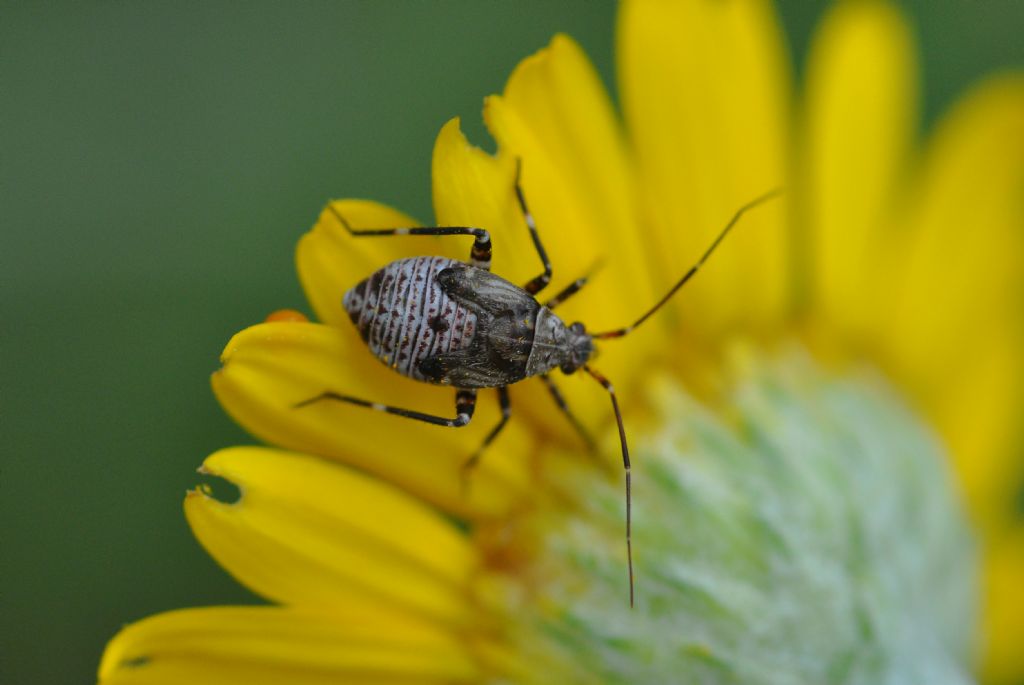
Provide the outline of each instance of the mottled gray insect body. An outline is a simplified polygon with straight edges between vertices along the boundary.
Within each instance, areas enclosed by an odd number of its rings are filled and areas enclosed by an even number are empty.
[[[569,373],[583,364],[592,352],[592,343],[578,323],[571,330],[549,309],[543,306],[523,289],[482,268],[442,257],[418,257],[389,263],[348,291],[343,298],[344,307],[372,353],[387,365],[402,374],[418,380],[462,388],[502,387],[559,367]]]

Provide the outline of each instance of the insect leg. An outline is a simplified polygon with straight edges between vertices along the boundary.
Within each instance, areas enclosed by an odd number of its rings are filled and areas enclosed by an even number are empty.
[[[549,309],[553,309],[575,294],[585,286],[589,280],[588,277],[582,277],[575,281],[544,303],[544,306]]]
[[[470,256],[470,264],[489,271],[492,257],[492,245],[489,233],[486,229],[471,227],[426,227],[359,229],[352,228],[348,222],[335,207],[332,202],[327,206],[349,234],[355,237],[369,237],[423,235],[437,236],[452,235],[471,235],[475,237]]]
[[[545,288],[551,280],[552,268],[548,257],[540,239],[539,234],[533,216],[528,207],[520,184],[521,168],[521,160],[517,159],[515,181],[515,193],[526,224],[530,232],[532,240],[542,263],[545,271],[524,285],[524,290],[531,294],[536,294]]]
[[[565,415],[583,440],[590,451],[594,452],[596,448],[596,444],[589,432],[569,408],[563,395],[548,374],[540,374],[539,377],[545,384],[556,404]]]
[[[630,606],[634,606],[634,576],[632,558],[631,533],[631,468],[627,443],[621,412],[619,407],[614,389],[610,381],[588,366],[584,365],[583,369],[603,386],[610,396],[617,424],[620,440],[625,473],[626,493],[626,538],[629,580]]]
[[[330,391],[321,394],[293,405],[293,408],[300,408],[324,400],[338,401],[392,414],[440,426],[459,427],[467,425],[470,421],[475,410],[476,390],[466,389],[458,389],[456,396],[456,417],[452,419],[369,401]]]
[[[486,449],[494,440],[507,423],[511,414],[509,393],[507,387],[498,387],[497,389],[500,407],[502,416],[499,422],[490,432],[476,451],[466,460],[462,466],[461,471],[464,487],[470,473],[477,465],[483,453]]]
[[[623,337],[640,325],[663,306],[673,295],[695,275],[723,240],[746,212],[763,203],[778,196],[782,193],[782,189],[775,189],[758,197],[739,208],[697,262],[691,266],[661,299],[631,325],[608,331],[592,334],[591,337],[595,339],[606,339]]]
[[[577,279],[543,304],[549,309],[553,309],[558,306],[581,290],[589,281],[596,270],[602,265],[600,260],[592,265],[587,274]]]

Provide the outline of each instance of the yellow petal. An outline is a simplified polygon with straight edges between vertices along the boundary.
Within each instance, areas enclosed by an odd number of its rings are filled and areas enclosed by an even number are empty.
[[[330,390],[374,401],[450,417],[455,416],[453,390],[412,381],[389,369],[372,356],[354,330],[314,323],[264,323],[239,332],[228,344],[222,356],[223,368],[212,376],[212,386],[220,402],[238,423],[264,441],[291,449],[338,459],[384,478],[452,512],[474,517],[490,517],[505,513],[528,492],[530,435],[513,420],[484,455],[465,490],[460,474],[461,465],[481,443],[485,434],[498,422],[499,414],[493,392],[481,392],[473,422],[465,428],[445,428],[326,399],[297,409],[295,404]]]
[[[768,2],[760,0],[681,0],[677,2],[633,0],[623,3],[618,26],[619,71],[627,129],[634,144],[640,171],[640,184],[663,279],[679,273],[695,262],[738,208],[766,191],[786,185],[790,78],[779,24]],[[688,329],[710,335],[740,326],[762,329],[777,325],[788,306],[788,244],[784,222],[785,197],[751,212],[674,305]]]
[[[969,93],[940,124],[928,153],[920,183],[911,193],[905,233],[894,246],[883,240],[877,250],[891,250],[900,258],[878,276],[887,284],[890,306],[878,326],[884,331],[881,346],[889,365],[918,395],[922,404],[939,419],[939,429],[953,444],[961,477],[976,517],[1001,508],[1006,517],[1012,509],[1008,497],[1018,482],[1009,478],[1022,470],[1013,455],[1019,454],[1020,420],[1024,406],[1024,319],[1021,315],[1024,281],[1024,77],[1006,76],[988,81]]]
[[[633,172],[611,102],[591,64],[573,39],[559,35],[547,47],[519,63],[501,95],[487,98],[484,115],[503,155],[522,160],[522,187],[553,269],[553,283],[538,297],[543,302],[580,276],[593,276],[585,289],[564,304],[557,312],[566,322],[581,321],[593,332],[629,325],[671,285],[672,276],[651,272],[653,246],[641,228],[633,181]],[[658,317],[625,341],[604,345],[598,366],[626,395],[624,406],[631,404],[628,389],[643,377],[635,371],[667,342],[664,319]],[[591,380],[558,379],[572,409],[592,429],[609,421],[610,404],[604,392]],[[546,389],[538,384],[522,389],[516,398],[552,434],[570,435],[570,423],[554,407]],[[516,272],[521,283],[540,273],[534,249],[527,244],[515,256],[531,270]]]
[[[815,35],[808,63],[806,104],[803,114],[801,167],[796,190],[801,203],[800,217],[807,236],[800,239],[809,271],[809,300],[818,321],[846,339],[860,340],[877,325],[877,311],[890,285],[878,278],[878,264],[890,254],[891,231],[886,221],[903,189],[902,182],[916,122],[917,102],[917,73],[911,37],[901,14],[889,4],[871,0],[864,2],[840,2],[830,11]]]
[[[1016,531],[1007,535],[991,547],[986,558],[984,628],[985,656],[983,660],[983,674],[987,683],[1016,683],[1024,681],[1024,661],[1021,657],[1021,640],[1024,635],[1024,536],[1024,530],[1019,527]]]
[[[1020,353],[1024,348],[1024,335],[1019,331],[979,329],[979,339],[964,343],[970,345],[970,352],[958,358],[949,357],[944,369],[931,368],[937,375],[930,382],[919,384],[920,402],[931,415],[949,447],[959,486],[967,501],[974,523],[980,527],[985,536],[1003,529],[1019,516],[1019,498],[1024,479],[1024,460],[1021,456],[1020,439],[1020,422],[1024,409],[1024,361]]]
[[[175,611],[154,616],[124,628],[109,644],[99,667],[99,681],[104,685],[235,685],[270,685],[364,683],[368,685],[477,682],[481,676],[463,640],[425,624],[383,612],[366,611],[308,612],[276,607],[213,607]]]
[[[341,304],[344,293],[354,285],[391,261],[405,257],[426,254],[465,258],[471,244],[464,239],[464,250],[457,251],[458,239],[423,236],[371,236],[355,237],[348,233],[339,220],[338,214],[353,228],[384,228],[420,226],[419,222],[391,208],[367,200],[342,200],[333,202],[322,211],[313,229],[302,237],[297,247],[296,259],[299,276],[310,303],[321,321],[342,327],[350,327],[351,323]]]
[[[366,600],[464,626],[473,618],[465,596],[466,584],[479,564],[472,547],[454,525],[410,496],[379,481],[320,458],[264,448],[238,447],[219,451],[206,460],[201,471],[224,478],[237,485],[242,495],[236,503],[226,503],[211,497],[206,487],[188,493],[184,508],[195,535],[217,562],[254,591],[282,604],[335,611]]]

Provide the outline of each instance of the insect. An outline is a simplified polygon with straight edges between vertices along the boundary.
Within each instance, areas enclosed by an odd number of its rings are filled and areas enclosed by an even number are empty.
[[[449,418],[369,401],[330,390],[294,405],[299,408],[322,400],[339,401],[441,426],[460,427],[471,422],[479,389],[496,388],[502,417],[463,465],[463,474],[473,467],[509,420],[511,413],[508,386],[536,375],[545,383],[556,404],[589,443],[589,437],[549,375],[557,368],[567,375],[582,370],[596,380],[609,395],[617,425],[625,474],[626,508],[626,537],[630,606],[635,602],[631,534],[631,466],[623,420],[613,384],[589,365],[597,340],[620,338],[630,333],[662,307],[701,267],[745,212],[779,194],[776,189],[747,203],[737,211],[700,258],[653,306],[628,326],[590,334],[581,322],[566,325],[553,310],[584,287],[588,278],[579,278],[542,304],[535,298],[552,280],[552,268],[520,184],[521,165],[517,162],[513,191],[544,271],[520,287],[490,272],[492,245],[488,230],[475,227],[429,227],[354,229],[332,204],[328,206],[345,229],[354,237],[410,236],[474,236],[469,263],[442,257],[425,256],[396,260],[384,266],[346,292],[342,304],[371,352],[394,370],[416,380],[456,388],[455,417]]]

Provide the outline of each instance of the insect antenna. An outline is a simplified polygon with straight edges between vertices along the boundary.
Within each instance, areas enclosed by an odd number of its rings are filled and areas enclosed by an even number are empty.
[[[626,498],[626,537],[629,583],[629,591],[630,607],[634,607],[634,574],[632,557],[631,534],[631,467],[628,448],[623,421],[621,413],[614,388],[610,381],[602,375],[588,366],[582,365],[584,370],[602,385],[610,396],[617,424],[618,432],[620,439],[625,476]]]
[[[636,328],[662,307],[702,266],[745,212],[765,202],[778,196],[782,193],[782,188],[776,188],[750,201],[741,207],[737,211],[700,258],[672,287],[658,302],[631,325],[608,331],[590,334],[593,339],[608,339],[622,337]]]

